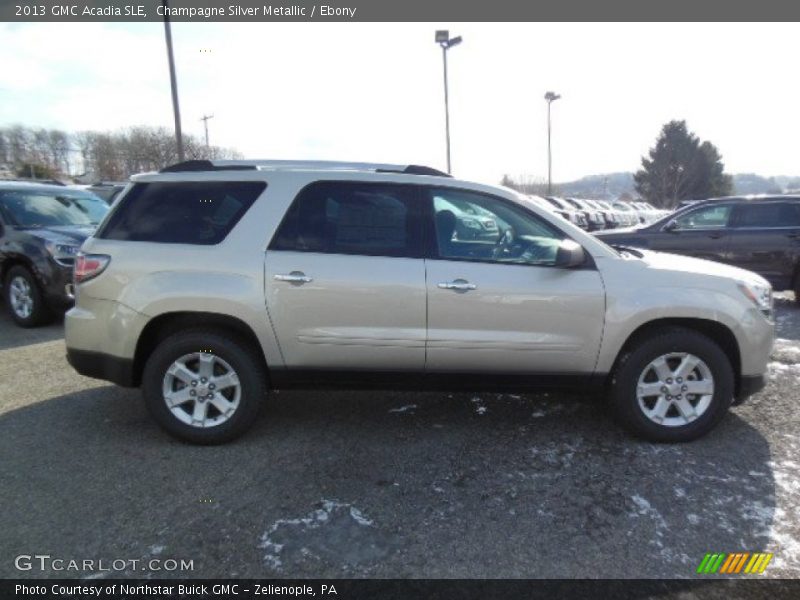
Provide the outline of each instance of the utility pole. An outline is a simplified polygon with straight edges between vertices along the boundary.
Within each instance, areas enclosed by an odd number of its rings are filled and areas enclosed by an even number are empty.
[[[181,127],[181,123],[176,75],[173,52],[172,40],[170,23],[168,13],[168,0],[162,0],[162,5],[164,9],[164,23],[171,87],[176,139],[177,145],[178,158],[180,162],[184,162],[184,151]]]
[[[208,124],[208,120],[214,117],[213,113],[212,115],[204,115],[200,120],[204,121],[205,137],[205,142],[206,148],[210,148],[209,143]]]

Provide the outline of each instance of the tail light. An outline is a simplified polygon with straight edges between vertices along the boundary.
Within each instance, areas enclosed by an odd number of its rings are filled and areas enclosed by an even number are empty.
[[[91,279],[103,272],[108,265],[111,257],[107,255],[95,254],[78,254],[75,261],[74,270],[74,280],[75,284],[81,283]]]

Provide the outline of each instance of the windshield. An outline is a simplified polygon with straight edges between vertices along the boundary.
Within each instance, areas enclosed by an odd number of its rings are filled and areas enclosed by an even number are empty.
[[[0,213],[9,224],[21,227],[84,226],[96,226],[110,209],[105,201],[90,193],[71,190],[0,190]]]

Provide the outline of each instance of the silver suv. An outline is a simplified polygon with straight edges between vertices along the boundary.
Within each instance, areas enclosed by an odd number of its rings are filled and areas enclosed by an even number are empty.
[[[75,267],[76,306],[66,316],[67,359],[78,372],[126,386],[141,386],[148,409],[164,430],[195,443],[218,443],[233,439],[251,426],[271,389],[341,387],[525,390],[545,386],[592,387],[607,391],[610,409],[631,432],[650,440],[674,442],[696,439],[714,427],[732,404],[761,389],[773,341],[772,290],[764,278],[747,271],[696,259],[609,246],[512,190],[461,181],[426,167],[364,164],[269,161],[192,161],[134,177],[94,236],[85,241]],[[473,237],[459,235],[463,214],[479,215],[497,227]]]

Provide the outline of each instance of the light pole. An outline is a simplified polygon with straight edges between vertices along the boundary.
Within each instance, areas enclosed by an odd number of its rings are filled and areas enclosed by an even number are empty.
[[[180,162],[184,161],[184,152],[182,136],[177,84],[173,52],[172,40],[170,23],[168,13],[168,4],[167,0],[162,0],[162,5],[164,9],[164,19],[165,35],[170,75],[171,88],[177,148],[178,158]]]
[[[448,30],[437,30],[435,36],[435,41],[439,44],[442,49],[443,61],[444,89],[446,132],[447,173],[451,173],[450,133],[449,110],[448,82],[447,59],[447,50],[461,43],[463,37],[459,36],[450,39]]]
[[[200,120],[204,121],[205,137],[205,142],[206,148],[209,148],[208,122],[208,120],[214,117],[213,113],[212,115],[204,115]]]
[[[551,91],[547,91],[544,98],[547,102],[548,141],[548,187],[547,185],[548,195],[552,193],[552,165],[551,142],[551,104],[562,96]]]

